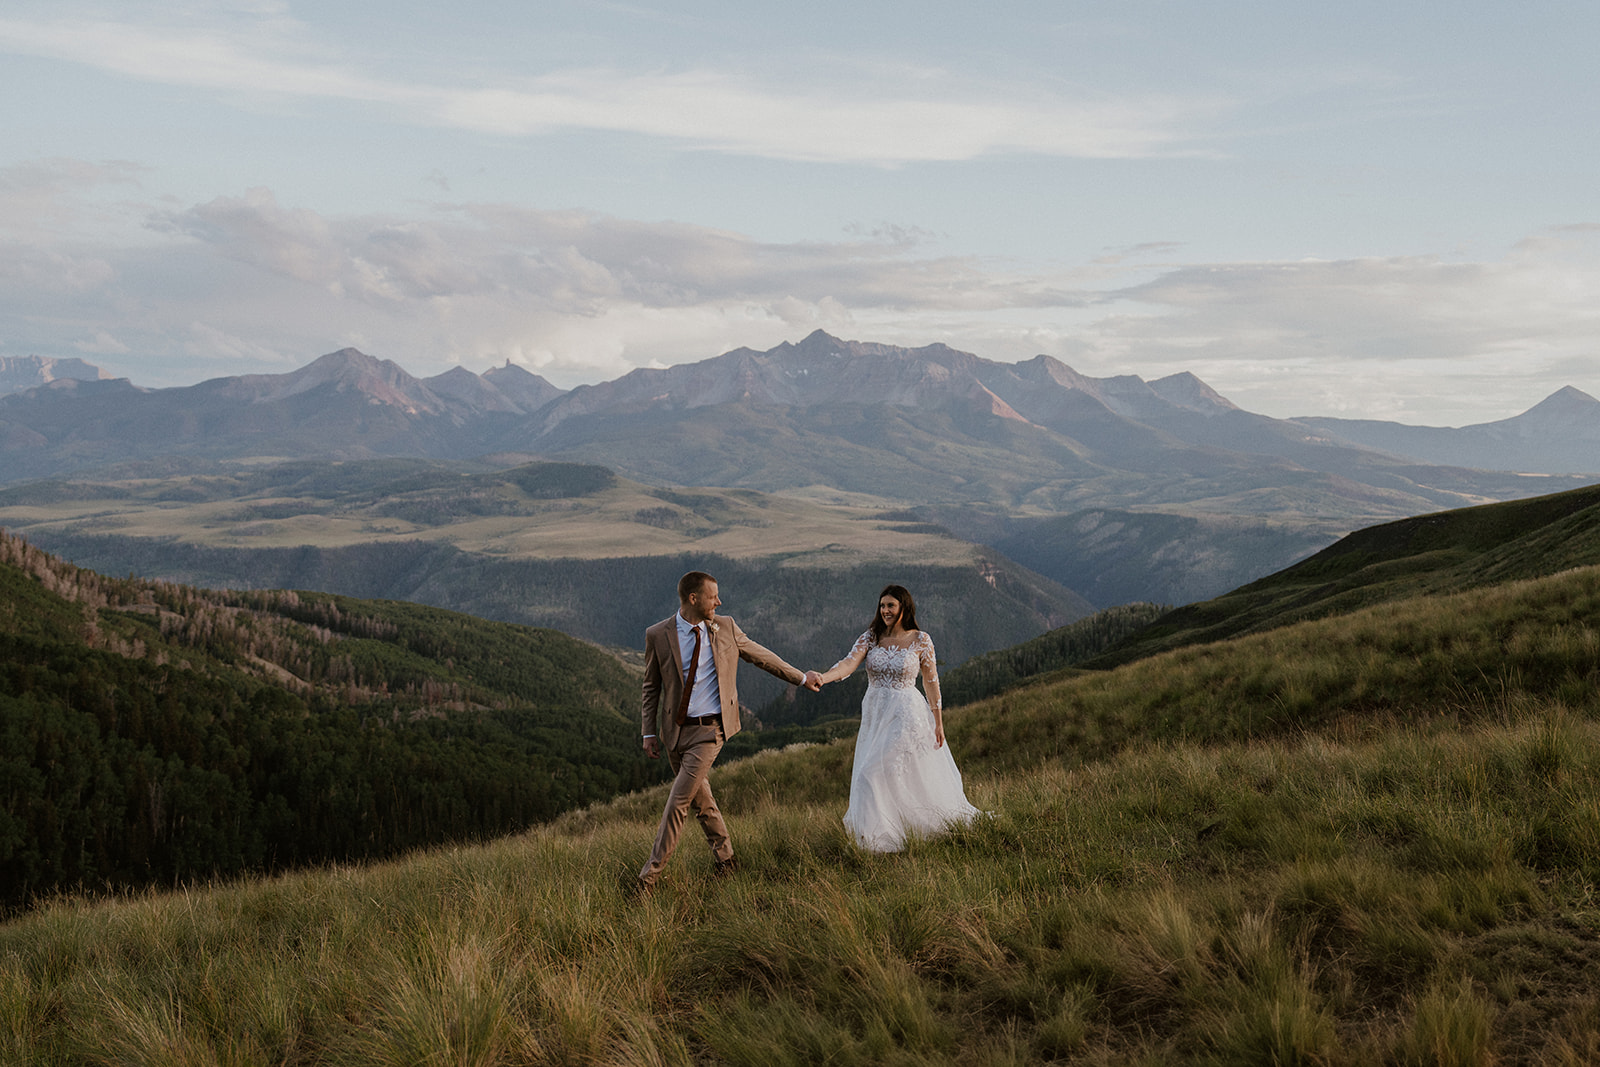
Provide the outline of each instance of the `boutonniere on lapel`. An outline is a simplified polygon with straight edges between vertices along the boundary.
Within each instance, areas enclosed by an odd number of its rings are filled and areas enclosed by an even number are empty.
[[[718,633],[720,629],[720,625],[713,616],[713,618],[707,620],[707,629],[712,634]]]

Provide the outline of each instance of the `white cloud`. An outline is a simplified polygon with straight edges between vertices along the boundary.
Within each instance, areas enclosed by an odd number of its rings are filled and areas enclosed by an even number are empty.
[[[48,21],[0,19],[0,49],[13,53],[62,60],[145,81],[218,90],[372,101],[399,100],[411,95],[403,87],[372,80],[345,71],[324,59],[295,55],[281,23],[256,21],[242,31],[222,27],[152,26],[106,19],[74,18]]]
[[[1600,395],[1600,228],[1579,225],[1542,230],[1496,258],[1397,257],[1327,261],[1232,263],[1170,262],[1178,247],[1155,242],[1070,268],[1031,272],[938,253],[932,243],[892,228],[829,242],[765,242],[731,231],[586,213],[479,204],[437,205],[417,215],[334,216],[282,204],[266,189],[175,211],[147,211],[152,230],[137,242],[16,233],[0,252],[0,324],[9,345],[48,355],[92,351],[142,384],[170,384],[244,370],[278,371],[350,343],[421,373],[518,361],[567,386],[615,377],[637,366],[700,359],[737,346],[766,347],[819,328],[861,339],[911,345],[940,341],[1003,360],[1049,352],[1088,374],[1158,376],[1190,369],[1246,408],[1280,416],[1332,413],[1454,424],[1505,418],[1567,383]],[[92,213],[91,190],[51,200],[63,231],[78,230],[73,195]],[[18,212],[0,181],[0,218]],[[22,203],[36,194],[12,182]]]
[[[186,354],[206,362],[220,361],[278,364],[289,364],[295,362],[268,346],[247,338],[239,337],[208,323],[196,321],[189,324],[188,330],[189,338],[182,344]]]
[[[123,161],[96,163],[81,160],[57,158],[30,161],[0,168],[0,237],[36,241],[49,237],[63,237],[83,232],[93,226],[103,226],[115,211],[103,203],[100,195],[107,189],[136,190],[142,167]]]
[[[1107,101],[971,95],[952,77],[933,94],[898,85],[880,93],[855,95],[819,89],[784,92],[707,70],[661,75],[630,75],[612,70],[569,71],[511,86],[480,90],[438,90],[425,108],[445,124],[518,137],[569,128],[639,133],[678,141],[695,148],[789,160],[884,164],[971,159],[998,152],[1105,159],[1148,157],[1192,150],[1191,134],[1184,131],[1222,108],[1222,103],[1155,96]]]
[[[176,26],[81,18],[46,21],[0,18],[0,51],[66,61],[142,81],[224,92],[323,99],[384,107],[399,120],[523,138],[566,130],[608,131],[662,138],[695,149],[787,160],[880,164],[962,160],[1007,152],[1099,159],[1127,159],[1195,152],[1197,130],[1231,106],[1222,99],[1169,95],[1060,97],[1018,87],[981,87],[946,71],[896,79],[892,71],[850,86],[778,86],[714,70],[638,73],[598,69],[569,70],[482,86],[417,83],[364,74],[310,41],[299,25],[280,18],[236,26]]]
[[[666,309],[729,301],[766,303],[798,301],[841,308],[868,306],[997,308],[1011,306],[1063,306],[1086,298],[1033,278],[997,276],[969,258],[924,256],[898,238],[780,244],[759,242],[738,233],[672,223],[648,223],[577,211],[542,211],[498,205],[464,205],[428,218],[357,217],[331,220],[309,210],[283,207],[269,191],[260,189],[152,218],[158,230],[194,238],[232,260],[348,298],[383,306],[422,300],[451,308],[466,299],[506,300],[563,313],[591,317],[618,303]]]
[[[1097,362],[1194,371],[1247,407],[1281,416],[1343,410],[1372,417],[1404,419],[1431,407],[1434,421],[1474,422],[1506,417],[1568,383],[1592,392],[1600,387],[1600,231],[1562,226],[1528,239],[1498,260],[1463,261],[1424,256],[1285,263],[1201,264],[1180,266],[1114,295],[1144,313],[1109,315],[1081,332]]]
[[[131,350],[126,345],[106,331],[100,330],[91,338],[74,342],[72,346],[83,353],[106,355],[117,355],[126,354]]]
[[[109,260],[94,250],[39,246],[23,242],[0,241],[0,286],[13,301],[37,300],[41,295],[74,294],[94,291],[114,278],[116,272]]]

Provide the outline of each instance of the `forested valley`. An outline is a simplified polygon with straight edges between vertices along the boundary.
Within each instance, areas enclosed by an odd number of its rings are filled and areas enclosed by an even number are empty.
[[[512,833],[567,810],[660,780],[666,767],[643,759],[637,743],[637,676],[613,654],[557,632],[497,622],[414,604],[285,591],[208,591],[166,582],[110,578],[68,564],[0,530],[0,909],[12,910],[57,891],[115,891],[390,855],[415,847]]]

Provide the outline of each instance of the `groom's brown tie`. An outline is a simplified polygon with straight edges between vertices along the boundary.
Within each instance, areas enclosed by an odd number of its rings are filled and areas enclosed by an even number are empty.
[[[701,629],[697,624],[693,629],[694,635],[693,648],[683,685],[683,689],[675,716],[675,722],[681,726],[686,723],[690,697],[696,676],[701,645]]]

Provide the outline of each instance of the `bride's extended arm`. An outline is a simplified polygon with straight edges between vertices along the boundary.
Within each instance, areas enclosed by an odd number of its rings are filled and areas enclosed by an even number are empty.
[[[870,632],[864,632],[855,642],[849,654],[820,676],[822,683],[826,684],[849,676],[863,661],[872,644]]]
[[[931,637],[923,630],[917,642],[917,650],[925,694],[934,719],[936,748],[943,746],[945,738],[942,717],[942,699],[937,671],[935,651]]]

